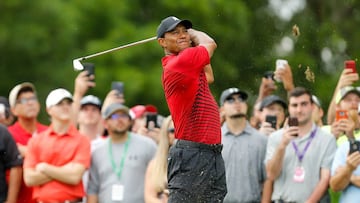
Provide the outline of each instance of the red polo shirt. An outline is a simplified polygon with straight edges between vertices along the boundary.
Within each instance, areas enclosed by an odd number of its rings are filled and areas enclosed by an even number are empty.
[[[90,142],[87,137],[79,133],[75,126],[71,125],[67,133],[63,135],[59,135],[54,132],[52,126],[47,130],[30,140],[28,146],[28,152],[24,161],[24,168],[35,168],[38,163],[44,162],[56,166],[62,166],[72,162],[81,164],[88,168],[90,164]],[[33,192],[33,198],[39,201],[60,201],[71,200],[83,197],[84,193],[83,186],[81,181],[76,185],[71,185],[54,180],[53,180],[40,186],[35,186]]]
[[[17,122],[13,124],[14,125],[8,127],[9,132],[11,133],[16,143],[18,143],[26,146],[29,140],[33,136],[32,132],[28,132],[22,127],[18,121]],[[25,203],[23,202],[30,203],[35,203],[36,201],[32,199],[32,187],[27,187],[22,179],[22,182],[17,201],[17,203]],[[42,132],[48,128],[48,127],[40,123],[36,123],[36,134],[38,134]]]
[[[204,70],[204,66],[210,63],[209,55],[205,47],[201,46],[189,48],[184,50],[177,55],[167,55],[162,60],[163,70],[162,81],[167,102],[174,122],[176,138],[209,144],[216,144],[221,143],[221,133],[220,118],[217,104],[209,89]]]

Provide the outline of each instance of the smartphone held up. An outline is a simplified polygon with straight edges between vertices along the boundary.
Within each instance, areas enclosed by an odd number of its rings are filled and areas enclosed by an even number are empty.
[[[285,69],[287,64],[288,64],[288,61],[283,59],[277,59],[275,64],[276,66],[276,70],[281,69]],[[278,82],[282,82],[281,79],[275,76],[274,79]]]
[[[298,120],[296,117],[289,117],[288,120],[288,125],[291,126],[298,126],[299,125]],[[297,134],[293,135],[297,137],[299,135]]]
[[[346,60],[344,63],[344,67],[347,69],[351,69],[352,71],[352,73],[357,73],[356,66],[356,62],[353,60]]]

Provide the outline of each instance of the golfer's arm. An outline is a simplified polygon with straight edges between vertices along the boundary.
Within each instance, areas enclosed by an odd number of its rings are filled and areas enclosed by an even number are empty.
[[[204,67],[205,76],[206,74],[207,83],[210,84],[214,82],[214,77],[212,68],[211,64],[209,64]]]
[[[209,54],[209,55],[211,58],[214,52],[217,47],[217,45],[215,41],[209,36],[206,33],[192,29],[188,29],[189,34],[192,41],[196,46],[200,45],[204,46],[207,50]]]
[[[286,145],[280,144],[277,148],[275,153],[273,157],[267,162],[266,166],[267,178],[273,181],[277,179],[281,172],[283,163],[283,159],[285,154],[286,149]]]
[[[44,184],[52,180],[50,177],[43,173],[35,170],[36,169],[30,168],[25,168],[24,171],[24,181],[27,186],[36,186]]]
[[[324,194],[328,188],[329,184],[330,176],[330,169],[326,169],[322,168],[320,171],[320,179],[317,185],[314,189],[308,200],[308,202],[319,202],[321,198]]]

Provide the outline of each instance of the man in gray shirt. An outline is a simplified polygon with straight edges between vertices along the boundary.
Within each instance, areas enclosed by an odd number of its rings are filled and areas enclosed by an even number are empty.
[[[140,135],[134,134],[129,131],[132,121],[130,116],[128,107],[118,103],[113,103],[106,107],[102,114],[105,120],[104,125],[109,134],[109,138],[101,144],[98,148],[93,151],[92,155],[90,171],[90,178],[88,188],[87,203],[99,203],[125,202],[133,203],[144,202],[144,179],[147,166],[155,153],[156,149],[156,144],[149,138]]]
[[[271,134],[268,141],[266,156],[265,161],[268,178],[275,181],[272,196],[272,200],[276,202],[329,202],[326,199],[327,190],[329,185],[331,165],[336,149],[335,137],[316,126],[312,119],[312,111],[315,105],[312,100],[312,96],[310,92],[303,88],[298,87],[289,92],[289,103],[288,108],[290,117],[295,117],[298,121],[298,125],[293,125],[287,126]]]
[[[223,149],[222,154],[224,159],[226,174],[226,179],[228,192],[224,200],[225,203],[229,203],[234,202],[238,203],[245,202],[260,202],[261,198],[262,185],[265,180],[265,169],[263,161],[265,157],[267,138],[251,126],[248,121],[246,116],[248,107],[246,101],[248,95],[237,88],[230,88],[223,91],[220,100],[220,110],[225,119],[225,121],[222,127],[222,137]]]

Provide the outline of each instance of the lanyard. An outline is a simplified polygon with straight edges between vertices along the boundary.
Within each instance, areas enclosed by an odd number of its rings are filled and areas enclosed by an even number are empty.
[[[292,141],[292,144],[294,148],[296,154],[300,162],[302,162],[302,158],[303,159],[306,152],[313,139],[315,136],[317,130],[317,126],[311,133],[309,140],[308,140],[304,149],[300,154],[300,152],[297,145],[296,145],[294,141]]]
[[[119,179],[121,179],[122,172],[124,165],[125,160],[128,149],[129,144],[130,140],[130,134],[128,134],[128,138],[126,142],[125,143],[122,156],[121,155],[121,159],[119,167],[117,167],[113,156],[112,149],[112,145],[111,138],[109,138],[109,156],[111,161],[112,167],[118,178]]]

